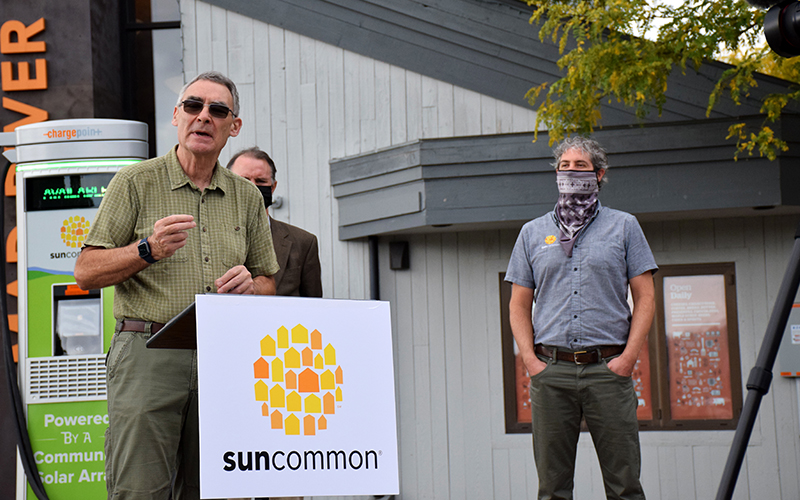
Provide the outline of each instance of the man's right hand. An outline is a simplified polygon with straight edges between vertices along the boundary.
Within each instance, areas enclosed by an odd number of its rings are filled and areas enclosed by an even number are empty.
[[[95,246],[85,246],[78,257],[75,267],[74,276],[79,287],[84,290],[97,289],[121,283],[151,265],[139,256],[138,239],[123,247],[106,248]],[[185,246],[188,236],[187,231],[197,226],[192,215],[179,214],[168,216],[155,222],[153,234],[148,237],[151,253],[154,259],[159,260],[170,257],[180,248]]]
[[[161,260],[170,257],[179,249],[185,246],[188,235],[187,231],[197,226],[192,215],[182,214],[177,214],[165,217],[157,221],[154,225],[153,234],[147,238],[151,249],[151,253],[154,259]]]
[[[542,361],[534,354],[528,358],[523,360],[529,375],[532,377],[539,374],[541,372],[547,367],[547,363]]]

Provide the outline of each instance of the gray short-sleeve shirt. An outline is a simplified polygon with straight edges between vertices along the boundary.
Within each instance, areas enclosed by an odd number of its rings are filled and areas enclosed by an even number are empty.
[[[558,241],[559,230],[553,211],[523,225],[512,253],[505,280],[534,290],[535,309],[533,318],[534,342],[574,350],[603,345],[621,345],[626,343],[630,328],[631,313],[627,300],[628,280],[645,272],[658,270],[653,255],[636,218],[628,213],[600,206],[594,219],[577,238],[571,258],[567,258]]]

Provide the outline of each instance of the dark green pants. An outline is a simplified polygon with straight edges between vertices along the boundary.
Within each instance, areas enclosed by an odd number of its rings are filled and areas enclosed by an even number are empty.
[[[109,498],[114,500],[145,499],[167,500],[175,477],[173,496],[175,500],[199,499],[199,440],[197,398],[197,367],[195,351],[178,349],[146,349],[145,342],[150,335],[144,333],[120,332],[115,334],[110,347],[107,366],[108,408],[110,424],[106,434],[106,476]]]
[[[637,399],[631,378],[618,375],[609,370],[605,362],[583,365],[540,358],[549,364],[545,369],[531,379],[530,390],[532,406],[533,449],[539,480],[539,500],[572,499],[573,493],[577,445],[580,432],[581,416],[585,419],[597,452],[603,477],[607,499],[645,499],[639,479],[641,463],[637,415]]]

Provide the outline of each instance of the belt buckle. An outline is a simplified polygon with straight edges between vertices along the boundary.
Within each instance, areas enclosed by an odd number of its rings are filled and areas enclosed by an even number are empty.
[[[588,351],[584,350],[583,351],[573,352],[573,362],[577,365],[585,365],[590,363],[588,361],[584,362],[579,361],[578,359],[578,355],[587,354],[588,354]]]

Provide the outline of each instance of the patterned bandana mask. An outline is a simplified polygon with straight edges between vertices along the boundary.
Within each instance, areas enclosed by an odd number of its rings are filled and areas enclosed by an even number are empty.
[[[560,229],[560,244],[567,257],[571,258],[574,245],[577,238],[581,231],[595,215],[597,208],[598,182],[596,173],[584,171],[558,171],[557,176],[557,181],[559,196],[555,209],[555,213]]]

